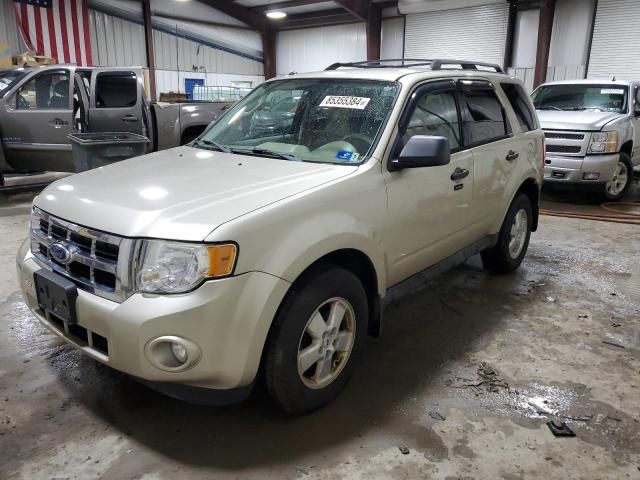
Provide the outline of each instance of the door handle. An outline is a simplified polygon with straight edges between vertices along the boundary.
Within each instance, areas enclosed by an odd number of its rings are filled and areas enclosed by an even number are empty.
[[[458,167],[457,166],[455,170],[451,175],[451,180],[454,181],[460,180],[468,176],[469,174],[469,170]]]
[[[515,160],[519,157],[519,153],[515,152],[512,150],[511,149],[505,157],[506,160],[510,162]]]
[[[120,119],[122,120],[122,121],[131,123],[133,122],[137,122],[139,118],[133,115],[126,115]]]

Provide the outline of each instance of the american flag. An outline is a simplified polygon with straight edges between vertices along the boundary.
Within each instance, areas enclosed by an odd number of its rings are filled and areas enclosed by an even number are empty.
[[[36,54],[54,58],[60,63],[73,63],[84,66],[92,66],[87,0],[15,0],[14,4],[18,26],[23,39],[28,48],[36,52]]]

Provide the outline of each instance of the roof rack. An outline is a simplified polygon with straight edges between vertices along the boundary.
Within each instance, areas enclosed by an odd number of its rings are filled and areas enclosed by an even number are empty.
[[[373,60],[357,62],[349,62],[345,63],[337,62],[329,66],[324,70],[336,70],[341,67],[356,68],[384,68],[415,67],[419,66],[428,67],[432,70],[479,70],[479,66],[494,69],[496,73],[504,73],[503,69],[499,65],[489,63],[463,60],[447,59],[382,59],[380,60]]]

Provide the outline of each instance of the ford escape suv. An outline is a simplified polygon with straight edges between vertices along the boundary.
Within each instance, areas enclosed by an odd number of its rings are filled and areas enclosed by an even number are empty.
[[[534,110],[521,82],[502,73],[498,66],[450,60],[396,60],[333,65],[324,72],[292,75],[266,82],[229,110],[191,145],[146,155],[69,177],[50,185],[34,200],[30,236],[18,251],[17,264],[25,302],[41,323],[87,355],[170,395],[196,402],[230,403],[247,397],[260,371],[271,395],[286,410],[295,414],[316,409],[336,396],[348,380],[366,335],[380,335],[384,305],[450,267],[480,252],[486,269],[503,274],[518,268],[526,252],[531,231],[536,230],[543,161],[543,137]],[[284,103],[294,116],[273,115],[282,125],[256,129],[254,116]]]

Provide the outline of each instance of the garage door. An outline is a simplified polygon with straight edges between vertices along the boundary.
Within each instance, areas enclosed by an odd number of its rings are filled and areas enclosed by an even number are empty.
[[[588,69],[588,78],[603,78],[610,79],[613,75],[620,79],[640,79],[640,55],[639,51],[640,41],[640,0],[599,0],[597,9]]]
[[[406,15],[405,44],[405,58],[451,58],[480,61],[503,64],[508,22],[508,3],[495,4]]]

